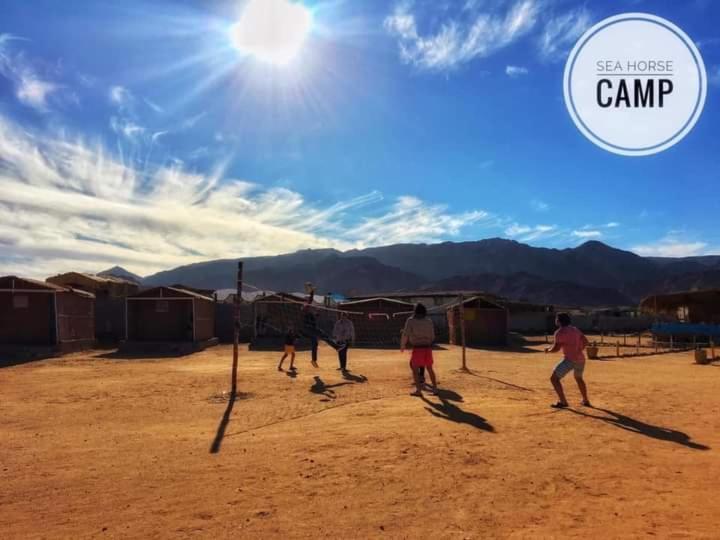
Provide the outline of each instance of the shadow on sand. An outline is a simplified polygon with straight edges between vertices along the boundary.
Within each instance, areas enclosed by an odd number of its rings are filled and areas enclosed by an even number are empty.
[[[426,410],[435,417],[440,418],[457,423],[469,425],[477,429],[490,432],[495,432],[494,427],[484,418],[476,414],[464,410],[452,402],[463,402],[462,396],[454,391],[446,389],[439,389],[437,397],[441,403],[433,402],[424,395],[420,398],[427,405]]]
[[[473,371],[469,369],[465,370],[460,370],[461,373],[468,374],[476,377],[485,379],[491,381],[496,382],[515,389],[530,392],[534,392],[532,388],[525,387],[499,379],[480,374]]]
[[[197,351],[181,350],[176,350],[164,352],[157,352],[153,351],[143,352],[121,352],[120,349],[95,356],[95,358],[118,360],[146,360],[178,358],[189,356],[195,353]]]
[[[336,393],[333,388],[354,384],[361,384],[367,382],[368,379],[362,375],[357,375],[351,374],[348,370],[342,374],[345,380],[346,381],[328,385],[322,380],[320,376],[314,376],[314,381],[309,390],[310,392],[324,397],[323,401],[327,401],[336,399]]]
[[[674,443],[694,449],[699,450],[710,450],[708,446],[698,443],[692,441],[690,436],[683,432],[646,423],[607,409],[597,408],[592,407],[593,410],[605,413],[605,415],[598,415],[586,413],[575,409],[565,409],[575,414],[589,418],[600,420],[621,429],[649,437],[655,439]]]
[[[237,395],[232,393],[229,397],[226,409],[218,426],[216,434],[210,448],[210,453],[215,454],[219,452],[223,438],[231,416],[235,401],[237,400]]]

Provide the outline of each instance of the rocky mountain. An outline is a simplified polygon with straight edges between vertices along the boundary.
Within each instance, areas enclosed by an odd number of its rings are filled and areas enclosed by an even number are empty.
[[[673,259],[642,257],[593,240],[575,248],[559,249],[539,248],[509,240],[496,238],[471,242],[428,244],[402,244],[341,252],[333,249],[305,250],[277,256],[244,258],[244,280],[258,287],[275,290],[301,290],[305,281],[312,281],[320,290],[353,294],[425,289],[479,289],[513,299],[522,299],[533,302],[572,305],[632,305],[648,294],[696,288],[720,287],[720,256]],[[180,283],[199,288],[229,288],[235,285],[236,258],[187,265],[146,277],[142,284],[153,285]]]

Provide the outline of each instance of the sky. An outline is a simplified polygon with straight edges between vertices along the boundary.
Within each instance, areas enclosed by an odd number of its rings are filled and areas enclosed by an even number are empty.
[[[626,0],[582,2],[567,0],[248,0],[171,0],[109,2],[36,0],[5,3],[0,24],[0,273],[43,277],[63,271],[98,271],[117,264],[142,275],[203,260],[277,254],[308,248],[346,249],[403,242],[463,241],[503,237],[542,247],[569,248],[594,239],[647,256],[720,255],[720,29],[720,3],[707,0]],[[673,21],[697,43],[707,68],[709,85],[704,114],[687,138],[663,153],[645,157],[616,156],[592,144],[575,128],[562,99],[562,75],[569,50],[586,29],[607,16],[631,11],[652,13]],[[279,26],[262,19],[269,5],[289,10]],[[253,9],[258,20],[242,19]]]

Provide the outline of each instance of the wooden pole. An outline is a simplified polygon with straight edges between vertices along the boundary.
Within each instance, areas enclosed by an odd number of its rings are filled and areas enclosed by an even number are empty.
[[[240,308],[242,288],[243,268],[243,261],[238,261],[236,292],[234,302],[234,326],[233,357],[231,387],[231,399],[235,399],[237,392],[237,377],[238,357],[240,322]]]
[[[460,303],[459,310],[461,330],[462,356],[462,367],[463,371],[467,371],[466,358],[466,333],[465,328],[464,305],[464,295],[460,294]]]
[[[711,350],[711,361],[714,361],[715,359],[715,346],[713,337],[709,337]]]
[[[620,344],[619,339],[616,344],[616,357],[620,357]]]
[[[641,344],[641,335],[642,334],[638,333],[637,340],[636,354],[638,354],[639,356]]]

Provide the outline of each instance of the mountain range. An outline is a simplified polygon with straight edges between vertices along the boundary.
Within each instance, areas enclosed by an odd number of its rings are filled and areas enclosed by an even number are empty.
[[[400,244],[341,252],[333,249],[304,250],[284,255],[244,258],[244,281],[262,289],[289,291],[301,290],[306,281],[313,282],[321,293],[334,292],[347,295],[406,291],[481,290],[514,300],[565,305],[604,306],[637,304],[641,298],[650,294],[705,288],[720,287],[720,256],[673,258],[644,257],[612,247],[598,241],[589,241],[575,248],[557,249],[534,247],[511,240],[495,238],[477,241],[430,244]],[[231,288],[235,286],[237,259],[221,259],[183,266],[141,278],[117,266],[105,273],[136,279],[146,286],[165,285],[181,283],[193,287],[211,289]]]

